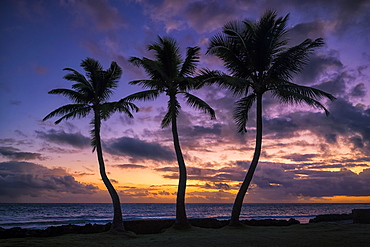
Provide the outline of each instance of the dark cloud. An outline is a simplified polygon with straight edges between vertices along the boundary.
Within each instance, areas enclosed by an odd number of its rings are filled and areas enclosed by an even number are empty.
[[[213,1],[199,1],[193,2],[187,5],[184,14],[187,20],[189,25],[200,33],[209,32],[223,25],[227,22],[235,19],[235,6],[229,1]]]
[[[311,159],[317,157],[317,155],[315,154],[305,154],[293,153],[288,155],[282,156],[282,158],[289,159],[296,162],[308,161],[313,160]]]
[[[300,84],[319,84],[320,77],[325,80],[325,84],[321,85],[321,89],[325,91],[326,90],[331,93],[336,94],[343,94],[345,86],[345,81],[342,79],[346,78],[347,74],[343,74],[341,77],[337,77],[331,78],[332,74],[336,75],[339,72],[343,69],[343,65],[339,58],[339,53],[336,51],[329,51],[328,54],[322,54],[316,53],[311,55],[308,63],[300,73],[296,77],[296,81]],[[338,87],[339,84],[342,87]],[[332,91],[336,89],[338,91]]]
[[[358,84],[351,90],[350,95],[354,97],[358,97],[362,98],[362,97],[366,96],[367,91],[365,86],[364,83],[360,83]]]
[[[330,93],[336,97],[342,97],[347,94],[346,90],[348,86],[349,82],[355,81],[355,77],[348,72],[350,71],[338,71],[338,73],[335,73],[333,76],[329,75],[329,78],[314,86],[316,88],[324,91]]]
[[[300,131],[309,131],[315,136],[323,138],[327,144],[336,144],[340,138],[344,138],[356,148],[362,149],[365,154],[369,154],[370,146],[370,128],[369,124],[370,120],[370,108],[367,108],[362,105],[354,105],[350,102],[342,98],[339,98],[333,102],[329,103],[327,108],[330,112],[330,116],[326,117],[324,113],[318,112],[300,111],[286,114],[282,113],[278,118],[264,119],[264,133],[267,139],[272,139],[287,138],[297,136]]]
[[[317,20],[307,23],[301,23],[296,25],[292,28],[289,31],[288,36],[291,45],[296,45],[304,41],[305,39],[310,38],[310,39],[323,38],[325,37],[325,24],[323,20]]]
[[[36,159],[40,160],[44,159],[40,153],[25,152],[21,152],[19,149],[12,147],[0,147],[0,155],[1,155],[9,159],[16,160],[31,160]]]
[[[198,126],[192,126],[191,129],[190,134],[188,131],[187,133],[192,136],[194,137],[199,136],[203,136],[208,134],[213,135],[220,135],[222,130],[222,125],[220,124],[215,124],[210,127]]]
[[[68,3],[63,5],[71,8],[71,13],[75,14],[75,25],[80,26],[90,26],[97,30],[102,31],[108,31],[112,30],[119,29],[126,26],[126,21],[117,8],[110,6],[108,1],[104,0],[89,1],[87,0],[82,0],[80,1],[68,1]]]
[[[36,131],[37,137],[45,140],[49,142],[52,142],[58,144],[64,145],[68,145],[72,146],[76,148],[84,148],[90,146],[90,138],[86,137],[80,133],[79,132],[75,133],[67,133],[62,130],[59,131],[54,129],[52,129],[46,132],[40,131]]]
[[[230,190],[231,188],[229,184],[225,183],[211,183],[213,184],[206,183],[204,186],[204,188],[209,189],[227,190]]]
[[[364,148],[365,145],[362,137],[357,135],[355,136],[353,136],[349,138],[350,142],[353,144],[355,149],[357,148],[361,149]]]
[[[264,128],[264,134],[269,136],[268,137],[268,138],[275,139],[286,138],[290,138],[296,136],[295,129],[296,131],[299,127],[291,118],[287,117],[288,118],[280,117],[278,118],[274,118],[268,119],[264,118],[263,120]]]
[[[126,115],[120,115],[119,118],[120,122],[123,126],[130,125],[134,124],[134,122],[133,118],[131,118]]]
[[[146,166],[133,164],[121,164],[119,165],[115,165],[113,166],[121,169],[141,169],[146,168]]]
[[[79,151],[79,150],[63,149],[65,148],[55,147],[45,147],[38,150],[41,152],[47,152],[54,153],[67,154],[78,153]]]
[[[183,147],[191,150],[200,149],[207,152],[207,147],[204,146],[204,140],[211,141],[218,141],[222,133],[223,125],[219,124],[214,124],[210,126],[203,126],[197,125],[193,126],[185,125],[183,123],[179,125],[178,130],[180,138],[180,141]],[[168,130],[166,135],[169,135]]]
[[[245,168],[241,168],[240,166],[232,164],[235,166],[232,167],[228,165],[225,167],[219,169],[203,168],[187,166],[188,180],[196,180],[209,182],[218,183],[234,181],[242,181],[244,176],[243,171],[245,171]],[[163,177],[169,179],[178,179],[178,167],[164,167],[155,169],[155,171],[160,172],[164,172]]]
[[[0,197],[5,200],[14,199],[24,196],[37,197],[57,197],[63,193],[80,194],[91,194],[97,191],[98,188],[89,184],[83,184],[75,180],[74,177],[69,174],[62,168],[56,168],[50,169],[34,163],[12,161],[0,163]]]
[[[284,171],[283,167],[279,164],[271,164],[267,166],[263,165],[259,166],[252,181],[255,184],[260,188],[265,189],[269,189],[277,193],[283,191],[287,195],[314,197],[329,197],[338,195],[349,196],[367,196],[370,192],[370,180],[368,180],[370,173],[370,169],[364,169],[362,173],[357,174],[344,168],[339,171],[304,170],[296,170]]]
[[[330,104],[329,109],[331,113],[331,117],[327,119],[331,124],[332,132],[336,131],[337,134],[348,135],[352,135],[356,133],[360,135],[364,142],[368,145],[370,141],[370,125],[369,127],[370,119],[370,112],[368,112],[369,108],[365,109],[360,106],[355,106],[349,102],[342,99],[339,99],[334,102]]]
[[[137,139],[126,137],[115,139],[108,141],[105,145],[105,150],[109,153],[115,155],[129,156],[131,158],[135,160],[150,159],[157,161],[173,161],[176,159],[175,156],[174,151],[169,148],[165,146],[161,146],[160,144],[156,143],[151,143],[147,142]]]
[[[309,169],[328,169],[339,168],[350,167],[349,165],[339,164],[330,164],[318,165],[314,165],[310,164],[312,165],[308,165]],[[352,165],[355,166],[359,166],[357,165]]]
[[[251,183],[256,186],[250,186],[249,191],[255,192],[262,189],[265,193],[271,192],[272,194],[276,193],[287,198],[292,196],[323,197],[330,197],[338,195],[349,196],[365,196],[370,194],[370,169],[368,168],[357,174],[344,168],[343,164],[285,164],[269,162],[260,162]],[[189,172],[188,177],[189,180],[196,180],[205,182],[204,188],[209,189],[230,190],[229,183],[242,182],[247,171],[246,166],[249,162],[245,161],[229,162],[220,168],[204,168],[188,167]],[[162,167],[154,170],[164,173],[163,177],[169,179],[178,179],[177,167]],[[366,164],[352,165],[352,167],[368,167]],[[328,171],[319,169],[341,169],[338,171]]]

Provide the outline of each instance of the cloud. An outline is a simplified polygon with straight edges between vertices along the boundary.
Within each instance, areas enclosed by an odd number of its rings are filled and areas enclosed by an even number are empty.
[[[37,74],[44,74],[48,73],[49,69],[48,67],[44,66],[36,66],[34,70]]]
[[[156,143],[151,143],[147,142],[137,139],[126,137],[122,137],[120,138],[111,140],[105,143],[105,151],[113,155],[128,156],[134,160],[138,160],[149,159],[157,161],[175,161],[175,156],[174,151],[169,148],[165,146],[161,146],[160,144]]]
[[[252,186],[248,189],[251,194],[260,193],[266,193],[270,195],[275,193],[281,196],[281,200],[299,196],[308,197],[329,197],[341,195],[344,196],[364,196],[369,195],[370,191],[370,168],[365,164],[357,164],[351,166],[364,167],[363,171],[357,174],[345,168],[340,164],[317,164],[313,163],[307,164],[289,164],[260,161],[252,181]],[[207,189],[215,189],[222,190],[239,189],[239,186],[233,187],[229,184],[239,183],[243,180],[247,170],[248,161],[237,161],[225,163],[217,168],[208,168],[188,167],[188,180],[194,180],[206,182],[204,186],[198,186]],[[169,179],[178,179],[178,167],[163,167],[155,169],[156,172],[163,173],[163,177]],[[319,170],[321,169],[339,169],[336,171]]]
[[[15,160],[31,160],[36,159],[40,160],[44,159],[40,153],[25,152],[21,152],[19,149],[12,147],[0,147],[0,155],[1,155],[7,158]]]
[[[54,130],[56,129],[52,129],[46,132],[40,131],[35,131],[37,135],[37,137],[53,143],[64,145],[68,145],[72,146],[76,148],[84,148],[90,146],[90,138],[84,136],[80,133],[67,133],[62,130],[60,131]]]
[[[122,164],[120,165],[115,165],[113,166],[121,169],[141,169],[146,168],[146,166],[133,164]]]
[[[126,26],[126,21],[117,8],[110,6],[108,0],[94,0],[96,1],[83,0],[75,1],[71,0],[64,3],[64,6],[71,7],[75,14],[76,22],[75,22],[77,26],[90,26],[97,30],[102,31],[108,31],[112,30],[119,29]]]
[[[368,196],[370,192],[370,180],[368,180],[370,173],[370,169],[365,169],[358,174],[344,168],[338,171],[328,171],[304,169],[285,171],[282,165],[277,163],[261,163],[257,169],[254,177],[252,183],[256,184],[259,189],[268,189],[277,193],[283,192],[286,196],[291,195],[295,196],[316,197],[329,197],[341,195],[344,196]],[[313,168],[319,168],[319,166]]]
[[[18,11],[22,16],[27,18],[32,21],[37,21],[46,17],[49,16],[47,10],[41,1],[30,2],[28,1],[16,1],[16,6]]]
[[[329,89],[327,85],[325,89],[324,85],[320,85],[322,90],[331,90],[327,92],[335,94],[342,94],[344,89],[345,83],[342,79],[346,74],[343,74],[342,77],[336,76],[345,68],[339,58],[339,52],[332,50],[325,53],[316,53],[311,55],[308,63],[300,73],[295,77],[298,84],[318,84],[317,82],[322,79],[327,84],[329,80],[333,84]],[[338,85],[342,85],[339,88]],[[337,90],[339,91],[332,91]]]
[[[361,98],[365,96],[366,96],[367,91],[365,86],[364,83],[360,83],[356,85],[351,91],[350,95],[354,97],[361,97]]]
[[[196,1],[189,4],[185,9],[184,14],[190,27],[191,27],[198,31],[199,33],[210,32],[222,26],[227,22],[235,19],[235,15],[238,9],[235,5],[235,1],[216,1]],[[239,8],[244,7],[239,2]]]
[[[176,1],[166,0],[159,3],[153,3],[146,1],[138,1],[143,5],[146,14],[148,14],[153,21],[164,23],[167,32],[174,30],[181,30],[189,27],[200,33],[211,32],[225,24],[226,21],[233,20],[239,17],[244,19],[245,15],[245,11],[254,6],[254,1],[243,1],[231,0],[226,2],[221,0],[203,1],[192,0],[188,1]]]
[[[11,100],[8,102],[12,105],[18,106],[22,104],[22,102],[18,100]]]
[[[231,186],[226,183],[216,183],[210,184],[206,183],[205,186],[205,188],[210,189],[226,190],[230,190],[231,188],[229,187]]]
[[[239,167],[232,167],[231,168],[229,164],[225,164],[225,167],[218,169],[207,168],[203,168],[188,166],[187,169],[188,176],[187,179],[190,180],[196,180],[217,183],[223,182],[238,181],[242,181],[244,176],[242,171],[246,170]],[[163,178],[172,179],[178,179],[178,167],[163,167],[161,168],[156,168],[155,171],[159,172],[164,173]]]
[[[42,198],[47,197],[51,198],[60,196],[65,193],[76,194],[91,194],[96,192],[98,188],[90,184],[83,184],[75,180],[74,177],[69,174],[62,168],[56,168],[50,169],[34,163],[12,161],[0,163],[0,198],[7,201],[9,200],[14,201],[23,196],[38,197]]]
[[[310,161],[318,155],[314,154],[303,154],[297,153],[293,153],[288,155],[282,156],[282,158],[289,159],[296,162],[309,161]]]
[[[292,28],[289,31],[288,35],[290,42],[291,45],[295,45],[300,43],[304,41],[305,39],[309,38],[313,39],[320,38],[324,38],[325,36],[325,26],[328,24],[323,21],[323,20],[319,19],[308,23],[300,23],[296,25]]]

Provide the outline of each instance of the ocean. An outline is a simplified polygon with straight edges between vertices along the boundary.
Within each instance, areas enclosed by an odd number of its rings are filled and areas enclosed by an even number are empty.
[[[19,227],[37,229],[44,229],[50,226],[55,226],[68,224],[83,225],[88,223],[95,224],[105,224],[111,221],[113,216],[113,211],[112,204],[108,203],[4,203],[0,203],[0,227],[5,228]],[[279,219],[286,220],[292,218],[298,220],[302,223],[308,223],[309,220],[320,214],[347,214],[352,212],[352,209],[370,209],[370,203],[249,203],[245,203],[243,206],[240,219]],[[134,220],[175,219],[175,204],[171,203],[122,203],[123,218],[125,221]],[[186,208],[188,218],[214,218],[220,220],[226,220],[230,218],[232,204],[218,203],[187,203]]]

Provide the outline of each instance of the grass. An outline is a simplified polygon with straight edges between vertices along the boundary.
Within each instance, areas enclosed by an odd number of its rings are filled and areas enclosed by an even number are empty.
[[[205,246],[209,247],[218,246],[285,246],[316,246],[370,246],[370,224],[330,223],[318,223],[314,224],[307,224],[295,225],[284,227],[257,227],[253,226],[233,227],[226,227],[219,229],[210,229],[193,227],[187,230],[179,230],[171,228],[160,234],[150,234],[131,236],[107,233],[91,234],[71,234],[55,237],[33,238],[24,238],[4,239],[0,240],[0,246],[71,246],[75,247],[82,246],[102,246],[106,247],[123,246],[127,247],[131,246],[140,247],[154,246],[167,247],[177,247]]]

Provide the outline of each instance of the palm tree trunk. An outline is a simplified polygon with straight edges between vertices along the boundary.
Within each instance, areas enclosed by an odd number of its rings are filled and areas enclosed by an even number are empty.
[[[177,128],[177,125],[176,116],[172,116],[172,131],[174,146],[178,163],[179,169],[179,181],[177,194],[176,205],[176,218],[175,225],[179,225],[184,226],[188,225],[188,224],[185,207],[185,192],[186,188],[187,176],[186,168],[184,160],[180,146]]]
[[[113,221],[111,226],[111,230],[125,231],[124,224],[123,226],[122,213],[121,206],[119,197],[117,193],[112,184],[107,176],[105,171],[105,167],[102,150],[100,135],[100,124],[101,122],[99,114],[95,114],[94,123],[95,136],[97,156],[98,158],[100,174],[103,181],[106,187],[107,188],[112,200],[114,211]]]
[[[262,120],[262,94],[257,94],[257,98],[256,127],[256,139],[254,156],[244,180],[237,195],[233,206],[231,218],[229,225],[232,226],[236,226],[240,224],[239,219],[244,198],[252,179],[254,173],[258,163],[261,151],[262,143],[262,127],[263,129]]]

